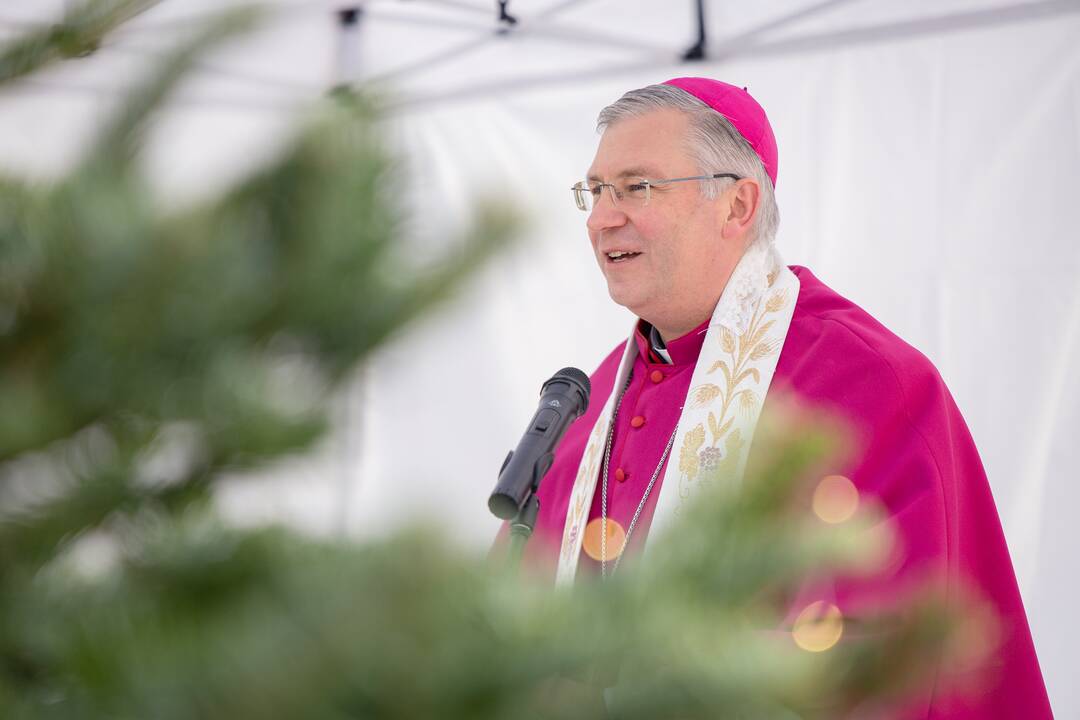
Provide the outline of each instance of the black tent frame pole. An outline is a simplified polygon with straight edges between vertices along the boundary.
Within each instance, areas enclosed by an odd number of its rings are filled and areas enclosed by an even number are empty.
[[[694,0],[696,5],[697,27],[698,31],[696,44],[685,51],[682,57],[683,61],[693,61],[704,60],[706,57],[706,47],[707,41],[704,8],[704,0]]]
[[[499,13],[497,19],[499,26],[504,28],[511,27],[517,24],[517,18],[509,13],[507,9],[510,0],[497,0]]]

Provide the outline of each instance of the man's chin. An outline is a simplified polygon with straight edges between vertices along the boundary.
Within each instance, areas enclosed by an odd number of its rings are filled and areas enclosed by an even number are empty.
[[[626,288],[613,287],[609,284],[608,288],[610,297],[613,302],[629,310],[640,317],[640,312],[644,305],[642,294],[639,292],[634,292]]]

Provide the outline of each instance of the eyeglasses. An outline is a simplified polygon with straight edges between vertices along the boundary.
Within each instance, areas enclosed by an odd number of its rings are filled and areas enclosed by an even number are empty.
[[[727,178],[739,181],[743,177],[729,173],[715,173],[717,174],[668,179],[627,178],[616,183],[606,183],[591,181],[581,181],[572,186],[571,191],[578,209],[588,212],[598,203],[603,189],[608,188],[614,205],[622,204],[634,207],[646,206],[650,200],[652,187],[687,181]]]

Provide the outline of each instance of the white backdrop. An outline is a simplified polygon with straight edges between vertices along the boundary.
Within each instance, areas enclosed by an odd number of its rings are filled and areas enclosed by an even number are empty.
[[[1076,562],[1080,404],[1080,3],[1059,1],[995,4],[976,0],[710,3],[708,16],[714,60],[686,66],[672,60],[691,38],[690,2],[601,1],[510,3],[522,24],[508,36],[491,33],[492,4],[484,0],[369,2],[362,22],[357,66],[345,74],[389,88],[397,100],[385,128],[413,174],[418,248],[448,246],[478,193],[488,193],[520,207],[531,220],[526,241],[494,260],[455,301],[401,335],[362,371],[340,406],[338,429],[316,456],[283,463],[266,483],[238,482],[222,494],[225,507],[241,521],[284,518],[312,531],[378,535],[408,519],[436,515],[466,542],[483,547],[498,528],[484,506],[502,458],[521,435],[542,381],[567,364],[590,371],[627,330],[631,316],[609,302],[568,189],[592,160],[596,111],[627,89],[685,74],[704,74],[747,86],[770,115],[779,144],[780,249],[789,262],[803,264],[932,358],[955,396],[982,454],[1006,532],[1055,712],[1061,718],[1080,717],[1074,666],[1080,631],[1072,603],[1080,585]],[[156,130],[147,169],[163,195],[178,201],[221,184],[266,156],[297,107],[334,81],[338,42],[327,3],[286,3],[277,23],[208,61]],[[147,13],[96,56],[0,95],[0,168],[47,177],[65,167],[96,118],[176,25],[215,3],[175,1]],[[62,3],[0,2],[8,30],[46,16]]]

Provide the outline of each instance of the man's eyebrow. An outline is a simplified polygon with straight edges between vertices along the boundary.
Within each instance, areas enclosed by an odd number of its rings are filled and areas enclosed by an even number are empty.
[[[644,166],[637,166],[626,169],[619,173],[618,177],[622,178],[629,177],[656,178],[660,173],[654,168]]]
[[[656,178],[659,174],[656,169],[645,166],[636,166],[622,170],[618,175],[618,178],[634,177],[649,178]],[[590,173],[586,179],[589,181],[603,181],[600,177],[594,173]]]

